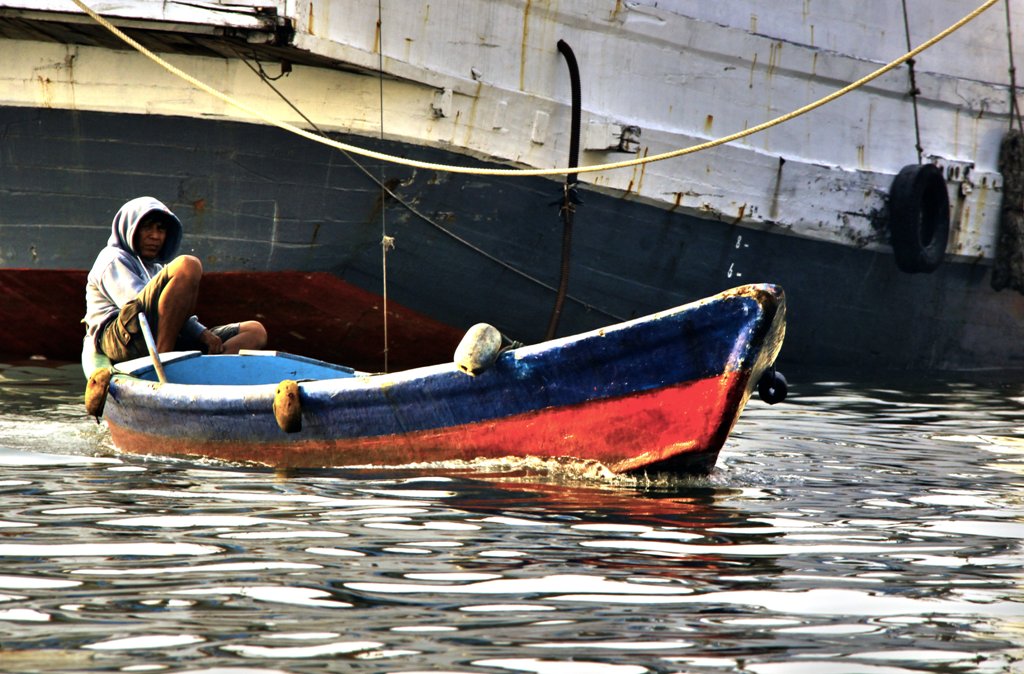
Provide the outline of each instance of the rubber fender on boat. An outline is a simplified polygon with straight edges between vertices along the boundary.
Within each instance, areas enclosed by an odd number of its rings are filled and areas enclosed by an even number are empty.
[[[788,382],[782,373],[773,368],[764,373],[759,381],[758,386],[758,393],[761,400],[766,403],[772,405],[776,404],[785,400],[788,393]]]
[[[273,407],[274,416],[280,428],[287,433],[294,433],[301,430],[301,406],[298,383],[293,380],[283,380],[279,384],[275,392]]]
[[[110,381],[112,373],[110,368],[103,367],[95,370],[90,376],[88,380],[85,395],[85,405],[87,413],[91,416],[95,417],[98,424],[100,416],[102,416],[108,394]]]
[[[497,358],[502,349],[503,337],[498,329],[486,323],[480,323],[473,326],[467,331],[454,352],[453,361],[457,368],[468,375],[475,376],[489,368]]]
[[[932,272],[939,266],[944,257],[949,234],[950,216],[950,202],[943,173],[937,166],[930,164],[905,166],[894,179],[889,193],[889,220],[891,240],[898,268],[906,273]]]

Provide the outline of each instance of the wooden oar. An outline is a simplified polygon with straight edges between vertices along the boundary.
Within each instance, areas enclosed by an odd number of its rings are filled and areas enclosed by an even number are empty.
[[[139,312],[138,317],[144,339],[156,371],[158,379],[160,383],[167,383],[167,379],[161,362],[149,324],[144,312]]]

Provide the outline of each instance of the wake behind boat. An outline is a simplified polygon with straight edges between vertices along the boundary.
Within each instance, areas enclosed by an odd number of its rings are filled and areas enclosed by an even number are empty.
[[[194,351],[161,355],[166,384],[158,381],[156,363],[144,358],[113,366],[104,412],[116,448],[131,453],[211,458],[287,468],[409,464],[436,461],[513,457],[562,457],[598,461],[620,474],[641,471],[703,474],[713,470],[719,452],[754,388],[766,377],[771,378],[785,332],[785,298],[781,287],[764,284],[743,286],[694,303],[583,334],[501,351],[489,366],[472,376],[453,362],[388,374],[372,374],[299,356],[275,352],[250,352],[234,356],[206,356]],[[88,347],[82,355],[86,374],[106,371],[110,361]],[[281,410],[290,390],[295,395],[292,420],[283,421]]]

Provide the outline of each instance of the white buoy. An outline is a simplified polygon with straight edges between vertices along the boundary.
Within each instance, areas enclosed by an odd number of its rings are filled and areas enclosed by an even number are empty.
[[[480,323],[471,327],[466,333],[455,350],[453,360],[457,368],[468,375],[475,376],[489,368],[496,360],[502,349],[503,338],[500,332],[494,327],[485,323]]]
[[[99,419],[102,415],[107,398],[112,372],[111,368],[97,368],[90,376],[87,383],[85,398],[85,405],[88,414],[96,418],[98,423]]]
[[[272,408],[278,425],[285,433],[295,433],[300,431],[302,426],[301,415],[301,403],[299,385],[295,380],[282,380],[276,389]]]

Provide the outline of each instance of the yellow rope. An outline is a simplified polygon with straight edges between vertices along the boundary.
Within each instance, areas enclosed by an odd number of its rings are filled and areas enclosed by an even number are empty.
[[[594,172],[630,167],[691,154],[738,140],[791,120],[825,105],[887,73],[934,45],[974,19],[1000,0],[987,0],[974,10],[952,25],[912,50],[856,81],[822,98],[784,115],[739,132],[700,144],[664,153],[618,162],[568,168],[534,169],[494,169],[447,165],[408,159],[353,146],[313,133],[272,117],[213,88],[165,61],[124,33],[80,0],[71,0],[94,20],[132,47],[171,73],[222,101],[272,125],[313,141],[365,157],[421,169],[464,174],[499,176],[546,176]]]

